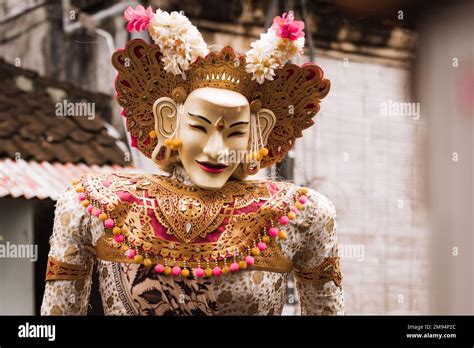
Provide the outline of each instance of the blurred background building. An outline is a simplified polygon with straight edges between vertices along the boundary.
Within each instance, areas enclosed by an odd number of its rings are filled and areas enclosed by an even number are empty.
[[[474,82],[473,5],[470,1],[431,2],[429,10],[423,1],[367,0],[350,1],[260,0],[161,0],[137,2],[110,0],[27,0],[17,1],[1,0],[0,5],[0,51],[2,80],[6,80],[0,92],[0,237],[18,243],[39,242],[40,256],[44,258],[47,251],[46,237],[52,228],[45,222],[41,230],[30,226],[37,202],[47,202],[41,216],[50,222],[57,189],[66,183],[51,175],[36,185],[36,191],[23,184],[18,168],[28,174],[54,167],[64,173],[68,170],[119,170],[132,164],[142,169],[157,171],[142,155],[124,145],[127,140],[119,108],[113,100],[115,72],[110,62],[111,52],[130,39],[122,15],[126,7],[141,3],[165,10],[183,11],[203,34],[207,43],[218,47],[230,43],[238,51],[245,51],[277,14],[290,10],[306,22],[306,54],[295,63],[312,60],[322,67],[331,84],[331,92],[323,101],[314,127],[307,130],[282,165],[269,171],[269,176],[281,176],[298,184],[311,186],[329,197],[336,204],[347,314],[431,314],[474,313],[473,236],[473,150]],[[8,275],[11,284],[0,283],[0,313],[36,313],[42,294],[43,265],[0,259],[0,276]],[[53,104],[66,100],[94,103],[97,113],[95,121],[77,118],[57,118]],[[291,285],[285,314],[298,314],[297,298]],[[28,298],[27,305],[9,299],[10,293],[22,287],[22,298]],[[31,278],[18,279],[19,267],[27,268]],[[100,313],[100,304],[93,304],[93,313]],[[44,129],[35,125],[31,118],[38,119]],[[19,225],[17,221],[30,221],[28,226]],[[13,214],[27,216],[13,219]]]

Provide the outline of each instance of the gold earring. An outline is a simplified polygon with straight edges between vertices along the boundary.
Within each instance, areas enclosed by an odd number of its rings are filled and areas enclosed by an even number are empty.
[[[172,139],[166,139],[164,142],[165,145],[173,150],[178,150],[182,145],[182,140],[178,138],[174,138]]]

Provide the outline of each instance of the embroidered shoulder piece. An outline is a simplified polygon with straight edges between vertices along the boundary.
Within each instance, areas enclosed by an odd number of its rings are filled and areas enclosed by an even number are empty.
[[[47,267],[46,274],[46,281],[55,280],[77,280],[84,279],[88,274],[88,267],[81,265],[76,265],[63,262],[56,259],[52,257],[48,257]]]
[[[328,257],[318,266],[314,268],[310,269],[302,270],[294,268],[294,274],[297,281],[301,283],[322,284],[332,280],[338,286],[340,286],[342,282],[342,274],[339,265],[339,257]]]
[[[154,266],[155,272],[167,275],[189,276],[191,268],[197,277],[209,276],[238,271],[250,267],[279,272],[289,272],[293,265],[281,252],[276,240],[287,238],[283,226],[293,219],[306,201],[307,188],[299,188],[290,183],[266,181],[229,181],[221,190],[206,190],[186,185],[167,177],[155,175],[89,174],[74,182],[79,199],[87,212],[103,221],[106,233],[98,242],[96,252],[98,258],[112,261],[142,263],[147,267]]]

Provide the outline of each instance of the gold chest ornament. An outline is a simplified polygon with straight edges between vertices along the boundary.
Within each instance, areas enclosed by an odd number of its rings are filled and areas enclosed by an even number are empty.
[[[284,257],[276,240],[287,238],[284,228],[306,204],[308,188],[298,188],[291,183],[266,181],[229,181],[221,190],[206,190],[184,184],[164,176],[131,174],[88,174],[73,181],[78,198],[89,214],[101,220],[107,233],[98,241],[96,248],[97,257],[104,260],[142,264],[160,274],[189,277],[192,272],[195,277],[208,277],[235,272],[249,268],[262,269],[278,272],[289,272],[293,263]]]

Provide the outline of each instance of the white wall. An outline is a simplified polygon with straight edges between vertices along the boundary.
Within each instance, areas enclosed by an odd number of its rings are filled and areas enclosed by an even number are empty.
[[[34,315],[34,296],[35,292],[34,281],[34,268],[35,264],[29,259],[25,258],[0,258],[0,315]],[[34,240],[33,233],[33,205],[32,201],[22,199],[0,198],[0,244],[25,244],[32,245]]]
[[[406,314],[429,313],[429,282],[428,233],[423,188],[426,177],[423,150],[426,128],[423,110],[419,121],[407,116],[386,116],[381,113],[383,103],[396,102],[411,102],[408,87],[409,71],[400,68],[355,62],[326,58],[319,56],[316,60],[332,83],[330,94],[322,101],[321,112],[315,117],[316,125],[303,132],[304,137],[296,142],[295,161],[295,182],[302,184],[312,183],[312,187],[326,195],[334,202],[338,212],[338,232],[341,248],[348,247],[361,254],[342,255],[342,264],[347,314]]]

